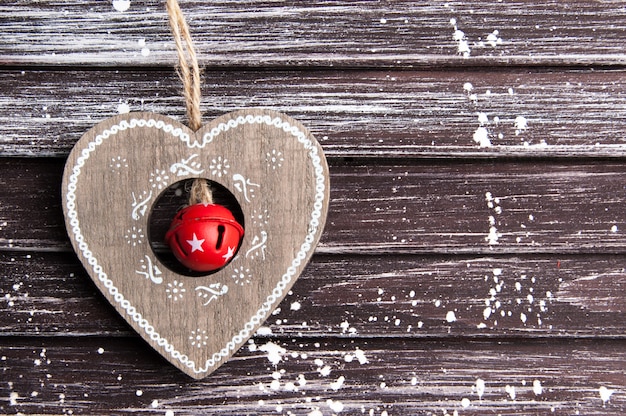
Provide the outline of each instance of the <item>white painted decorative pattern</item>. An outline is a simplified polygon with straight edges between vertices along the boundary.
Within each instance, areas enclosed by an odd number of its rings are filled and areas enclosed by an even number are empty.
[[[189,135],[178,128],[161,120],[149,119],[139,119],[123,120],[100,133],[82,149],[69,177],[66,196],[67,217],[78,248],[108,292],[132,320],[145,332],[147,336],[173,358],[197,373],[205,372],[215,366],[243,343],[251,335],[253,330],[265,320],[278,300],[282,298],[285,290],[312,249],[320,225],[325,195],[326,182],[322,160],[314,143],[308,138],[306,133],[278,117],[273,118],[268,115],[249,115],[237,117],[219,125],[204,135],[202,145],[195,141],[191,144]],[[315,181],[315,199],[309,222],[308,232],[295,257],[273,290],[260,307],[239,332],[219,351],[215,353],[200,367],[186,355],[179,352],[174,345],[160,335],[155,329],[120,292],[91,251],[82,233],[76,209],[76,194],[78,179],[88,158],[105,140],[121,131],[134,128],[156,128],[170,134],[184,142],[190,148],[203,147],[221,133],[245,124],[263,124],[277,128],[294,137],[308,153],[309,159],[314,169]]]

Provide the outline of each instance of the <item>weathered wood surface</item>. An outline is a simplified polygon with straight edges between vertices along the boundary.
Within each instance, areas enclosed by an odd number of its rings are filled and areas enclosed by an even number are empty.
[[[537,2],[521,1],[508,2],[458,1],[309,1],[305,4],[294,0],[288,2],[252,1],[243,4],[235,1],[210,2],[186,1],[181,6],[189,22],[202,66],[373,66],[428,67],[491,65],[625,65],[626,61],[623,45],[623,34],[626,29],[626,12],[621,1],[611,0],[599,2],[590,0]],[[0,34],[5,42],[0,53],[0,61],[6,65],[59,65],[138,66],[171,65],[176,59],[164,7],[159,3],[133,1],[128,10],[121,12],[112,7],[110,2],[73,0],[60,3],[53,1],[25,1],[0,6]]]
[[[456,163],[423,160],[413,161],[381,159],[375,162],[359,160],[350,162],[330,161],[331,197],[328,220],[318,253],[416,253],[427,254],[614,253],[624,253],[626,238],[623,211],[626,177],[623,164],[619,161],[557,162],[553,160]],[[61,212],[60,183],[64,159],[5,158],[0,160],[0,186],[13,190],[3,197],[3,204],[0,208],[1,247],[25,250],[30,249],[67,250],[69,246]],[[155,213],[156,226],[166,230],[170,220]]]
[[[354,255],[349,256],[317,255],[265,326],[262,332],[288,338],[363,337],[428,338],[507,338],[584,337],[623,338],[626,331],[626,300],[623,295],[626,285],[623,256],[557,256],[537,255],[494,257],[390,255],[385,257]],[[73,253],[0,253],[0,292],[5,299],[0,305],[1,322],[0,331],[4,336],[72,336],[133,335],[131,330],[96,291]]]
[[[322,144],[328,157],[521,157],[571,156],[620,157],[626,155],[626,119],[626,78],[623,71],[533,70],[514,68],[510,70],[424,71],[329,70],[321,71],[205,71],[203,78],[202,109],[206,120],[243,107],[263,107],[275,109],[296,118],[309,127]],[[91,126],[122,111],[150,111],[185,120],[180,80],[172,70],[142,71],[64,71],[0,71],[0,85],[5,85],[0,102],[0,156],[66,156],[73,145]],[[483,147],[475,140],[482,137]]]
[[[163,360],[138,338],[98,293],[71,250],[62,219],[60,195],[61,168],[73,144],[93,124],[127,110],[153,111],[185,121],[180,82],[172,68],[176,60],[163,5],[135,0],[122,12],[107,2],[18,2],[0,5],[0,195],[0,413],[107,414],[263,414],[346,415],[619,414],[626,410],[625,318],[626,290],[624,225],[626,93],[626,10],[622,1],[480,2],[230,2],[182,1],[204,70],[202,108],[206,120],[238,108],[262,106],[285,112],[309,126],[330,157],[331,205],[326,231],[309,267],[251,344],[205,381],[193,381]],[[156,229],[168,223],[156,213]]]
[[[626,398],[616,387],[621,387],[626,369],[626,354],[621,341],[570,341],[482,342],[448,341],[408,342],[400,340],[309,340],[305,338],[281,341],[255,339],[206,380],[192,383],[139,340],[124,338],[111,341],[89,338],[74,339],[22,339],[19,343],[0,338],[0,356],[4,380],[12,381],[3,389],[3,399],[12,404],[3,409],[30,414],[43,411],[58,414],[168,414],[260,414],[317,414],[460,415],[511,414],[602,415],[619,413],[626,405]],[[268,355],[267,348],[280,350],[276,357]]]

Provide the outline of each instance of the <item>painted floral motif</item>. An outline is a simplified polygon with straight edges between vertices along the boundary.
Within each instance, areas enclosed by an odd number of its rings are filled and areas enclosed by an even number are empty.
[[[219,297],[226,294],[228,291],[228,286],[220,283],[214,283],[207,286],[199,286],[195,288],[195,289],[199,296],[205,300],[204,307]]]
[[[239,174],[233,175],[233,180],[235,181],[234,185],[235,189],[242,193],[243,193],[244,197],[247,202],[251,202],[251,198],[254,198],[256,189],[260,188],[260,184],[253,183],[248,179],[246,179],[243,175]]]
[[[128,228],[124,237],[129,245],[135,247],[142,244],[145,238],[144,232],[140,227],[132,226],[129,230]]]
[[[206,330],[197,329],[192,331],[190,336],[189,339],[191,343],[191,346],[199,349],[207,346],[208,336]]]
[[[274,149],[270,152],[266,153],[266,160],[273,170],[277,170],[276,169],[281,167],[284,160],[282,152],[279,151],[275,149]]]
[[[166,171],[161,169],[157,169],[150,174],[149,182],[152,188],[155,188],[159,190],[163,189],[168,185],[169,177]]]
[[[157,284],[161,284],[163,282],[163,278],[161,276],[162,272],[161,271],[148,255],[145,255],[145,259],[140,261],[141,267],[140,265],[141,270],[136,270],[136,273],[142,275],[147,279],[150,279],[153,283]]]
[[[244,268],[243,267],[239,268],[235,268],[233,271],[232,277],[236,284],[243,286],[245,284],[251,283],[250,282],[252,277],[248,268]]]
[[[123,156],[119,156],[111,158],[111,161],[109,165],[112,171],[119,173],[122,168],[128,168],[128,164],[127,159],[122,157]]]
[[[185,294],[186,290],[183,283],[175,280],[167,284],[166,293],[168,299],[172,299],[173,301],[177,301],[183,298],[184,294]]]
[[[144,217],[146,213],[148,208],[148,204],[152,197],[152,191],[144,191],[137,197],[133,191],[131,194],[134,202],[130,205],[134,208],[131,213],[131,218],[134,220],[138,220],[142,217]]]
[[[192,160],[199,156],[198,154],[194,154],[189,157],[190,158],[184,159],[180,162],[177,162],[171,165],[169,171],[179,177],[181,176],[198,175],[202,174],[205,170],[201,169],[201,165],[199,162]]]
[[[216,158],[212,159],[211,164],[210,162],[209,169],[211,170],[211,174],[220,177],[220,178],[228,173],[228,169],[231,168],[227,159],[220,156]]]

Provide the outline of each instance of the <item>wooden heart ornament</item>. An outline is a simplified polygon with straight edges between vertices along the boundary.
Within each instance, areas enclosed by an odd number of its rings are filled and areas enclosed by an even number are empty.
[[[328,167],[320,145],[300,122],[274,111],[251,109],[226,114],[212,121],[196,132],[169,118],[151,113],[131,113],[110,118],[91,129],[75,144],[66,165],[63,180],[63,204],[67,230],[75,251],[95,284],[122,316],[147,342],[170,362],[193,378],[203,378],[225,362],[264,322],[293,285],[313,253],[324,227],[328,207],[329,191]],[[199,177],[217,182],[233,194],[242,209],[245,235],[237,254],[222,270],[199,277],[181,275],[169,269],[161,262],[149,243],[148,234],[151,210],[161,193],[180,180]]]

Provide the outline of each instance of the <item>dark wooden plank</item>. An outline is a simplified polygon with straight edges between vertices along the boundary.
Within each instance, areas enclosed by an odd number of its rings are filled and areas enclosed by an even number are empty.
[[[181,5],[187,17],[202,65],[215,66],[365,66],[432,67],[474,65],[622,65],[626,63],[623,47],[626,13],[620,1],[527,2],[521,1],[487,3],[479,1],[450,2],[376,1],[319,1],[303,3],[296,1],[283,2],[257,1],[242,3],[230,1],[213,2],[187,1]],[[3,42],[0,52],[0,62],[6,65],[77,65],[136,66],[173,65],[176,59],[163,4],[133,0],[126,11],[118,11],[110,2],[73,0],[60,3],[52,1],[25,1],[0,6],[0,25]]]
[[[534,157],[564,157],[581,156],[626,157],[626,132],[622,126],[626,125],[626,78],[623,71],[575,71],[553,72],[519,70],[501,71],[400,72],[396,71],[249,71],[205,72],[203,80],[202,110],[206,120],[241,107],[268,107],[284,112],[303,122],[318,138],[328,156],[395,157],[493,157],[513,156]],[[180,81],[173,71],[0,71],[0,154],[5,156],[24,155],[32,156],[67,155],[76,141],[93,125],[122,111],[149,111],[171,116],[183,121],[185,112]]]
[[[30,339],[2,338],[0,342],[0,370],[3,380],[0,384],[0,409],[2,413],[103,414],[154,413],[176,414],[203,413],[236,415],[247,414],[456,414],[471,415],[554,414],[558,415],[575,414],[595,415],[618,414],[626,410],[626,352],[624,341],[546,341],[526,343],[438,342],[407,342],[395,340],[336,340],[306,341],[255,340],[204,381],[193,381],[166,363],[141,342],[126,338]]]
[[[623,253],[626,246],[626,226],[623,213],[625,173],[623,163],[605,161],[572,163],[556,163],[551,160],[467,163],[381,161],[364,165],[363,161],[345,162],[331,159],[331,203],[327,224],[318,253],[466,253],[479,254],[510,253]],[[2,197],[0,208],[1,247],[5,249],[65,250],[69,247],[60,206],[59,191],[63,159],[12,159],[0,159],[0,187],[12,190]],[[167,229],[172,218],[155,212],[153,222],[157,229]],[[177,207],[175,200],[169,207]]]
[[[546,256],[504,257],[334,256],[317,255],[274,314],[265,323],[261,334],[299,338],[347,337],[354,338],[391,337],[423,338],[464,336],[473,338],[506,337],[532,338],[539,337],[623,337],[626,332],[626,278],[623,256],[550,257]],[[132,331],[98,293],[73,254],[55,253],[0,253],[0,335],[29,336],[131,335]]]

